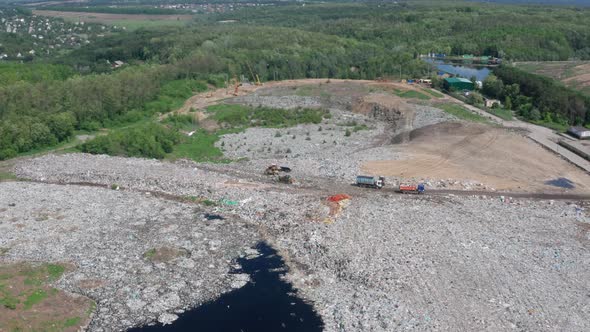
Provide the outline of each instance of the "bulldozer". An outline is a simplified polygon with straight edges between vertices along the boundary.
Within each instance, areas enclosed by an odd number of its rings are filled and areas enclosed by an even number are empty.
[[[267,175],[278,175],[280,171],[280,166],[279,168],[276,164],[272,164],[266,168],[265,173]]]
[[[280,175],[281,171],[286,173],[291,172],[291,168],[284,166],[279,166],[275,164],[271,164],[273,165],[268,166],[265,171],[264,174],[266,175],[275,176],[277,181],[283,183],[289,184],[293,184],[294,183],[294,179],[289,175]]]
[[[293,178],[289,175],[281,175],[278,177],[278,181],[282,183],[289,184],[293,184],[295,182]]]
[[[283,172],[287,173],[291,172],[291,168],[286,166],[279,166],[275,164],[271,164],[270,167],[269,165],[265,171],[266,176],[267,175],[277,175],[281,172]]]

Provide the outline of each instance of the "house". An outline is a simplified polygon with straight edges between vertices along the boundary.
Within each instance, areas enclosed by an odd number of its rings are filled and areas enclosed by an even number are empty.
[[[445,89],[448,90],[452,90],[450,89],[457,90],[474,90],[474,83],[469,80],[464,78],[454,77],[449,77],[444,79],[443,84]]]
[[[117,60],[113,62],[112,67],[113,68],[118,68],[124,65],[125,63],[123,61]]]
[[[424,84],[428,86],[432,86],[432,80],[430,79],[421,79],[420,78],[419,83]]]
[[[573,126],[575,127],[571,127],[568,129],[568,133],[580,139],[586,139],[590,138],[590,129],[584,127],[578,126]]]
[[[499,105],[501,105],[501,102],[499,100],[487,98],[484,98],[484,106],[488,108],[492,108],[495,102],[496,103]]]

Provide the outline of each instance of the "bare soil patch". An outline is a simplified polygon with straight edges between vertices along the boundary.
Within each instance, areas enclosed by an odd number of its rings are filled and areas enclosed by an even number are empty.
[[[169,247],[161,247],[155,248],[149,250],[144,253],[144,258],[157,263],[168,262],[176,258],[181,257],[187,257],[189,254],[187,250],[181,248]]]
[[[537,145],[522,136],[503,129],[483,125],[455,122],[447,122],[424,127],[410,132],[408,143],[398,145],[395,149],[407,157],[400,160],[367,161],[362,167],[363,171],[369,174],[376,174],[406,178],[425,179],[451,179],[476,181],[500,190],[560,192],[564,190],[544,183],[557,178],[567,178],[575,184],[574,192],[587,192],[590,187],[590,177],[580,170]]]
[[[65,268],[61,265],[49,264],[37,264],[15,263],[17,264],[0,265],[0,319],[0,331],[77,331],[82,327],[87,325],[95,303],[87,297],[69,294],[48,285],[60,278]]]

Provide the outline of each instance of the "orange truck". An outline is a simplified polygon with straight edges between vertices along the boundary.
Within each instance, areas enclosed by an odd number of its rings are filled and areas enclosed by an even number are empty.
[[[412,185],[400,184],[398,188],[398,192],[403,193],[411,193],[420,194],[424,193],[425,189],[425,188],[424,184],[420,183],[422,184]]]

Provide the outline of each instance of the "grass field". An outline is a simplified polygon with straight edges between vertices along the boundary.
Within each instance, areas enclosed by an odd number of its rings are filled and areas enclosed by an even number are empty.
[[[14,173],[10,172],[8,172],[0,171],[0,182],[5,181],[16,180],[16,176]]]
[[[437,91],[429,89],[425,89],[423,90],[432,96],[438,98],[443,98],[444,96],[443,94]]]
[[[399,92],[395,93],[399,96],[403,98],[414,99],[427,100],[431,99],[431,97],[423,93],[413,90],[406,90],[408,91]]]
[[[85,297],[72,297],[64,292],[50,286],[49,283],[57,281],[66,270],[65,266],[57,264],[35,264],[31,265],[22,263],[8,265],[0,265],[0,318],[0,331],[78,331],[88,320],[90,315],[95,308],[95,303]],[[9,248],[0,248],[0,256],[9,251]]]
[[[456,104],[445,103],[443,104],[439,104],[435,106],[442,109],[446,112],[460,119],[473,122],[486,123],[490,123],[487,119],[478,114],[472,112]]]
[[[226,163],[231,162],[231,160],[223,157],[223,151],[214,145],[219,139],[221,135],[231,132],[227,130],[221,130],[215,133],[209,133],[204,130],[199,130],[192,135],[193,136],[187,138],[182,143],[175,146],[173,152],[166,157],[169,159],[178,159],[185,158],[200,162],[209,162]]]
[[[507,121],[513,120],[513,114],[511,110],[507,110],[502,108],[499,108],[495,109],[486,109],[487,112],[494,115],[499,117],[503,119],[504,120],[509,120]]]
[[[559,124],[561,123],[549,122],[541,120],[537,121],[529,121],[532,123],[549,128],[558,132],[560,132],[565,133],[569,127],[569,125]]]
[[[33,10],[33,14],[41,16],[58,17],[66,20],[75,22],[79,21],[99,23],[113,26],[124,27],[129,30],[134,30],[139,28],[167,26],[184,26],[194,17],[191,15],[155,15],[133,14],[118,14],[98,13],[76,12],[49,11],[47,10]]]

